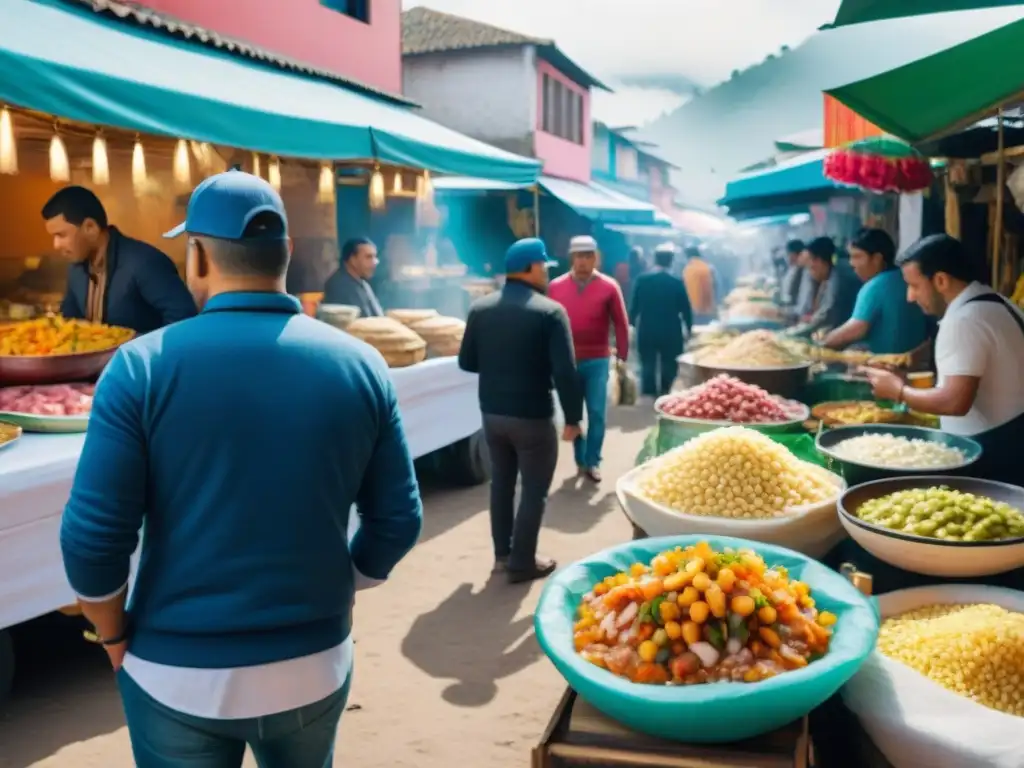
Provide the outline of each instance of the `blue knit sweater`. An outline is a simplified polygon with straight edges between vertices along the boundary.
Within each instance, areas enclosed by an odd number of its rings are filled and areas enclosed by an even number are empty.
[[[201,314],[130,342],[116,354],[99,382],[85,444],[61,528],[61,543],[69,584],[84,598],[100,598],[116,593],[128,580],[129,562],[144,524],[140,566],[129,604],[132,654],[165,665],[204,668],[243,667],[301,657],[339,645],[350,633],[355,569],[369,577],[383,580],[416,542],[423,518],[419,492],[388,369],[377,351],[350,336],[300,314],[298,301],[282,294],[236,293],[214,296]],[[361,525],[350,545],[347,535],[351,505],[357,504]]]

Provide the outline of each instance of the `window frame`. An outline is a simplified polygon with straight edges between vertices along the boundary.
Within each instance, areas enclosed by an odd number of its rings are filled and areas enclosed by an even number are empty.
[[[549,134],[581,146],[585,146],[584,101],[584,94],[576,88],[566,84],[561,79],[544,72],[541,79],[542,91],[540,129]]]
[[[369,25],[371,24],[372,14],[371,0],[319,0],[321,5],[328,9],[341,14],[357,22]]]

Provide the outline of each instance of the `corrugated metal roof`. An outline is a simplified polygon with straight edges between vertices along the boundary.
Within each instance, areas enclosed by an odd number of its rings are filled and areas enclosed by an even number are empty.
[[[441,12],[422,6],[418,6],[402,13],[402,56],[415,56],[428,54],[530,45],[536,47],[539,56],[584,87],[594,87],[609,91],[608,87],[565,55],[552,39],[536,37],[519,33],[456,15]]]
[[[245,41],[218,33],[142,6],[129,0],[64,0],[77,5],[84,5],[99,13],[109,14],[125,21],[153,28],[171,35],[248,58],[286,70],[330,81],[358,91],[372,95],[389,102],[414,106],[419,106],[400,95],[384,91],[371,85],[259,47]]]

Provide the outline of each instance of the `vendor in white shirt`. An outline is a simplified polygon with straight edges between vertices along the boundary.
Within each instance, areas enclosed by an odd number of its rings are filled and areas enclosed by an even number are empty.
[[[911,389],[899,376],[880,370],[867,370],[876,397],[906,403],[912,410],[938,415],[944,432],[975,437],[985,450],[981,461],[971,469],[978,476],[1007,481],[1020,473],[1014,451],[1019,451],[1024,427],[1024,315],[1006,299],[974,279],[975,269],[959,241],[946,235],[934,235],[919,240],[896,260],[908,285],[907,299],[941,320],[935,346],[935,360],[938,376],[937,387],[923,390]]]

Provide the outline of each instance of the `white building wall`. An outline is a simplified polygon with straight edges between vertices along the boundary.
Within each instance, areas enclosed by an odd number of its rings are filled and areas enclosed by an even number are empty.
[[[521,154],[532,155],[537,111],[537,76],[534,50],[530,45],[505,49],[434,54],[403,58],[403,93],[421,106],[420,114],[467,135]]]

